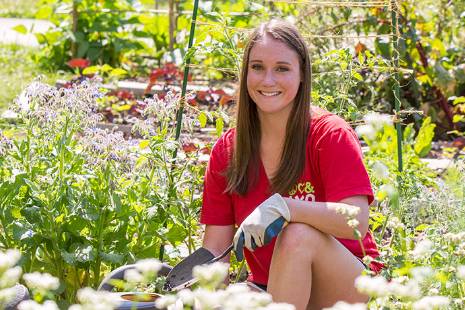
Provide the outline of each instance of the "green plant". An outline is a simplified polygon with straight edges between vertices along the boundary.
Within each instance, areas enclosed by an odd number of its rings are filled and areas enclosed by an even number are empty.
[[[23,266],[26,271],[45,270],[60,279],[62,285],[57,292],[62,299],[72,303],[78,289],[85,286],[97,287],[104,273],[120,265],[142,258],[158,256],[161,244],[170,244],[174,250],[183,244],[191,252],[197,245],[194,237],[198,234],[196,220],[200,204],[200,190],[204,166],[198,163],[198,152],[181,153],[173,160],[172,155],[179,145],[174,138],[173,124],[179,101],[179,96],[168,96],[163,100],[147,100],[146,117],[134,127],[147,138],[138,143],[124,139],[121,132],[110,132],[94,127],[99,117],[94,112],[101,94],[96,83],[84,82],[69,89],[60,89],[34,82],[17,99],[15,109],[19,116],[21,135],[13,138],[7,130],[2,136],[0,148],[0,248],[20,248],[24,253]],[[184,139],[197,121],[196,111],[192,109],[185,119]],[[165,254],[164,259],[175,261],[180,249]]]

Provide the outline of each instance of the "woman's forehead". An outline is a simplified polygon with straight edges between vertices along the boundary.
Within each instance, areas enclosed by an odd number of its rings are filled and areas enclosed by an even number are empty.
[[[257,62],[272,61],[278,63],[288,63],[292,64],[299,61],[299,57],[296,51],[283,42],[279,40],[275,39],[269,35],[265,35],[254,43],[250,51],[249,58],[249,62]]]

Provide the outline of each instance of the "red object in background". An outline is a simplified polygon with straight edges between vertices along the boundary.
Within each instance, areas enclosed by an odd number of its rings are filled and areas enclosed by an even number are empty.
[[[192,142],[188,142],[190,143],[186,143],[182,144],[182,148],[185,153],[195,152],[197,149],[196,145]]]
[[[233,97],[225,94],[226,95],[221,96],[221,97],[219,101],[219,105],[225,105],[229,103],[229,102],[233,100]]]
[[[460,150],[464,148],[465,146],[465,137],[458,137],[453,140],[452,145]]]
[[[209,154],[211,153],[211,149],[208,147],[204,147],[202,148],[198,151],[202,154],[210,155]]]
[[[91,61],[86,59],[80,58],[74,58],[67,62],[67,65],[71,67],[72,68],[78,68],[83,69],[91,65]]]
[[[116,94],[116,95],[119,99],[126,100],[134,99],[134,94],[132,92],[125,90],[119,90]]]
[[[189,105],[193,106],[197,106],[198,104],[195,98],[190,98],[192,99],[188,99],[187,102]]]

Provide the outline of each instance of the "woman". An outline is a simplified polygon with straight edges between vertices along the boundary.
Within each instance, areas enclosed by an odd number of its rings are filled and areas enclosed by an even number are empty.
[[[241,261],[243,252],[252,273],[249,279],[269,292],[275,302],[287,302],[295,305],[297,309],[318,309],[330,306],[339,300],[350,302],[366,302],[368,298],[354,289],[354,281],[365,267],[361,260],[365,254],[374,258],[379,256],[374,240],[368,229],[369,204],[374,200],[371,185],[363,162],[357,136],[347,123],[337,116],[318,108],[310,108],[311,68],[309,54],[303,38],[293,26],[283,21],[273,20],[260,26],[252,33],[244,52],[237,111],[237,126],[224,134],[214,146],[206,173],[201,223],[206,224],[203,246],[218,255],[234,241],[236,256]],[[347,224],[347,218],[336,211],[337,207],[359,207],[357,228],[363,237],[363,249],[354,236],[354,229]],[[369,267],[377,272],[379,266],[372,263]]]

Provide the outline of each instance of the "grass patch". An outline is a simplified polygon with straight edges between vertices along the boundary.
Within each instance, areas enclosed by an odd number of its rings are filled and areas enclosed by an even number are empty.
[[[21,18],[34,18],[35,13],[36,13],[39,1],[37,0],[0,0],[0,17]]]
[[[57,72],[47,72],[39,68],[39,66],[33,61],[31,57],[33,53],[37,52],[37,48],[15,45],[10,45],[0,44],[0,85],[2,86],[2,90],[0,93],[0,111],[4,111],[14,99],[29,83],[40,75],[44,77],[43,81],[50,84],[54,84],[58,78],[66,78],[65,75],[70,75],[69,73]]]

